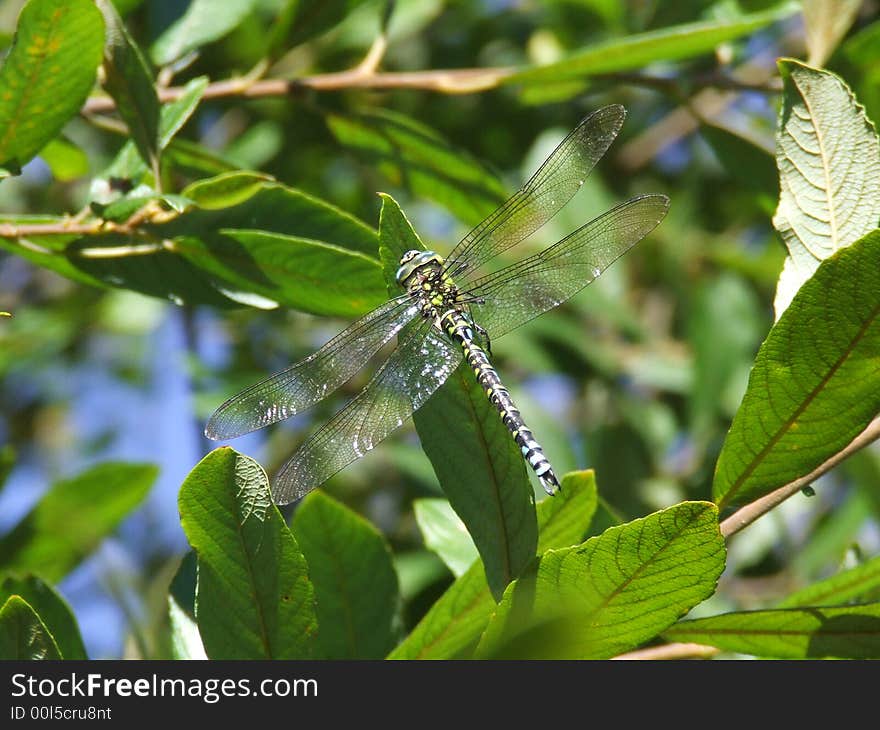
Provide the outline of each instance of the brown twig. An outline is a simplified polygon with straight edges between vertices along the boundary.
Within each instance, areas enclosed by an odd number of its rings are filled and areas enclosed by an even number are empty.
[[[720,650],[714,647],[693,643],[671,643],[663,645],[633,651],[615,656],[613,660],[663,660],[686,659],[706,659],[718,654]]]
[[[880,416],[878,416],[846,447],[831,457],[810,473],[746,505],[720,523],[721,534],[727,538],[738,532],[778,505],[804,488],[855,452],[880,438]]]

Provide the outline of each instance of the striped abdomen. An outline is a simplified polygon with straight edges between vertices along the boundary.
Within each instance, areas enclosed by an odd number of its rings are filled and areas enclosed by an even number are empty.
[[[507,389],[502,383],[485,350],[476,343],[471,323],[466,316],[456,310],[449,310],[440,319],[440,325],[447,334],[461,345],[468,363],[492,404],[497,408],[505,425],[511,432],[524,457],[536,474],[546,493],[553,495],[560,487],[558,480],[540,445],[525,424]]]

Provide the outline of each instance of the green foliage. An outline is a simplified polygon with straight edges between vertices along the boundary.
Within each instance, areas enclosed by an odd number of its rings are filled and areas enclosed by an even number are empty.
[[[0,603],[4,603],[14,596],[21,598],[34,611],[42,625],[39,631],[44,631],[54,644],[60,656],[66,659],[87,659],[86,651],[74,616],[69,605],[51,586],[36,576],[28,575],[22,578],[7,576],[0,585]]]
[[[393,184],[404,188],[419,197],[429,197],[445,207],[462,221],[475,225],[505,200],[505,189],[497,179],[476,161],[441,138],[435,131],[406,117],[385,111],[380,113],[364,113],[354,117],[328,116],[328,124],[340,143],[357,155],[372,168],[378,169]]]
[[[308,577],[305,559],[293,535],[271,499],[267,476],[256,462],[227,448],[212,451],[195,467],[181,487],[179,501],[182,528],[198,556],[198,585],[196,599],[196,618],[207,656],[217,659],[287,659],[308,658],[314,655],[317,626],[314,605],[314,589]]]
[[[309,577],[314,587],[320,631],[318,635],[321,657],[339,659],[378,659],[384,657],[392,645],[392,624],[398,601],[397,576],[393,568],[390,551],[382,536],[366,520],[317,490],[305,498],[297,511],[291,527],[308,565]]]
[[[159,473],[155,466],[107,462],[88,469],[74,477],[54,483],[32,509],[13,529],[0,538],[0,572],[34,573],[49,581],[60,580],[92,551],[143,499]]]
[[[487,584],[483,567],[478,561],[458,578],[434,604],[414,630],[390,655],[390,659],[450,659],[470,657],[495,608],[495,602]],[[539,528],[538,552],[542,554],[551,549],[568,547],[580,541],[590,524],[597,505],[597,495],[594,475],[590,472],[567,474],[562,481],[562,491],[554,497],[545,499],[536,506]]]
[[[104,24],[100,13],[91,0],[29,0],[22,9],[13,46],[0,69],[0,180],[4,176],[3,169],[16,172],[59,133],[64,124],[78,111],[93,85],[104,42]]]
[[[521,577],[508,588],[480,641],[476,655],[481,658],[580,659],[606,658],[635,647],[657,634],[712,593],[725,564],[725,552],[714,505],[685,501],[677,506],[608,530],[576,547],[547,551],[529,573]]]
[[[749,380],[749,386],[718,460],[713,491],[715,499],[722,507],[756,498],[809,473],[853,440],[880,411],[880,382],[875,361],[880,343],[880,231],[875,231],[822,263],[816,273],[804,284],[761,347]]]
[[[0,660],[56,660],[62,658],[59,649],[52,636],[33,608],[19,595],[11,595],[0,609]]]
[[[663,634],[671,640],[707,644],[728,651],[764,657],[793,659],[822,658],[880,659],[880,603],[846,607],[815,607],[739,612],[680,622]]]
[[[526,85],[557,84],[568,81],[582,79],[591,75],[641,68],[653,62],[685,59],[711,51],[723,43],[751,33],[773,22],[792,15],[798,8],[792,3],[786,2],[773,9],[728,20],[715,20],[686,24],[607,41],[570,55],[558,62],[521,70],[507,79],[506,83],[520,83]]]
[[[144,559],[101,577],[130,618],[125,654],[150,658],[605,658],[647,647],[662,657],[666,641],[710,647],[694,655],[814,658],[880,658],[880,558],[875,554],[880,464],[875,448],[850,456],[829,475],[829,465],[880,434],[877,357],[880,268],[879,22],[858,11],[858,2],[639,3],[634,0],[512,4],[307,0],[159,3],[148,0],[26,0],[19,15],[0,11],[0,381],[0,487],[43,495],[2,494],[26,512],[0,539],[0,658],[84,658],[94,638],[54,586],[112,537]],[[586,112],[610,104],[625,104],[628,124],[576,199],[533,236],[488,262],[482,274],[531,256],[633,194],[662,190],[672,203],[663,225],[586,291],[491,344],[493,359],[559,473],[589,464],[595,471],[569,471],[559,495],[538,501],[522,455],[466,365],[455,370],[413,417],[418,441],[405,423],[374,455],[349,468],[283,515],[272,502],[267,475],[255,461],[226,447],[209,453],[179,489],[179,517],[192,550],[182,562],[163,545],[130,543],[173,515],[137,509],[156,480],[155,466],[113,462],[116,428],[81,410],[91,395],[152,388],[157,370],[184,360],[197,401],[192,417],[197,432],[224,392],[324,343],[340,326],[402,293],[393,275],[408,248],[448,251],[459,233],[480,222]],[[313,425],[365,385],[394,340],[314,413]],[[308,423],[267,431],[264,452],[270,474]],[[170,352],[157,332],[173,304],[182,305],[187,353]],[[741,525],[816,474],[812,499],[796,494],[777,515],[736,536]],[[71,461],[98,465],[49,487],[32,476]],[[800,46],[807,61],[776,57]],[[146,408],[141,429],[156,428]]]

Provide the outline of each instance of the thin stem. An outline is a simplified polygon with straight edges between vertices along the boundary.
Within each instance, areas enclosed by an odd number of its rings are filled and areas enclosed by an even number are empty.
[[[706,659],[718,654],[720,650],[714,647],[693,643],[671,643],[663,645],[633,651],[615,656],[613,660],[663,660],[686,659]]]
[[[876,440],[880,437],[880,416],[878,416],[846,447],[831,457],[809,474],[794,481],[746,505],[720,523],[721,533],[726,539],[738,532],[787,499],[800,491],[852,454]]]

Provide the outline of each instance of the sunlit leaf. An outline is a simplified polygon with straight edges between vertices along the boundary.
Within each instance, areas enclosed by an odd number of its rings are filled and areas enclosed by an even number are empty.
[[[456,577],[460,577],[480,557],[464,524],[452,508],[447,500],[432,498],[417,499],[413,504],[414,511],[425,545],[439,556]]]
[[[104,23],[100,12],[92,0],[29,0],[21,10],[14,43],[0,71],[0,168],[19,169],[60,132],[65,123],[78,111],[92,87],[101,58],[104,39]]]
[[[36,612],[24,599],[17,595],[11,595],[0,608],[0,660],[56,660],[62,657],[57,645]]]
[[[314,652],[317,627],[314,605],[314,590],[309,580],[306,562],[282,516],[271,500],[268,479],[258,463],[228,448],[219,448],[210,453],[191,471],[181,488],[178,501],[182,527],[198,556],[198,585],[196,603],[196,617],[205,650],[211,659],[291,659],[311,657]]]
[[[880,146],[874,126],[846,84],[835,74],[807,66],[796,60],[785,59],[778,62],[784,85],[783,101],[777,133],[777,162],[780,180],[780,199],[773,223],[788,248],[792,262],[784,284],[787,294],[779,298],[780,306],[790,300],[793,291],[816,271],[821,261],[876,229],[880,223]],[[783,311],[777,306],[777,320]]]
[[[807,474],[852,441],[880,411],[880,372],[876,366],[880,343],[880,231],[876,231],[824,261],[814,275],[801,288],[759,350],[742,403],[736,415],[717,463],[713,488],[714,500],[722,507],[758,497]]]
[[[440,659],[469,658],[496,606],[488,587],[481,562],[477,562],[458,578],[434,604],[409,635],[390,655],[390,659]],[[542,554],[548,550],[579,544],[588,528],[597,507],[597,495],[594,474],[589,471],[566,474],[563,478],[561,492],[552,498],[547,498],[537,504],[537,517],[539,528],[538,553]]]
[[[521,70],[505,79],[505,83],[531,85],[552,84],[593,75],[641,68],[653,62],[679,60],[710,53],[723,43],[740,38],[798,11],[797,3],[784,3],[772,9],[735,18],[695,22],[627,36],[606,41],[576,52],[557,62]]]
[[[686,502],[609,530],[579,546],[546,552],[537,564],[508,588],[477,647],[478,658],[523,658],[566,659],[606,658],[633,648],[667,628],[678,618],[713,593],[725,562],[724,544],[718,527],[716,507],[706,502]]]
[[[871,559],[862,564],[836,574],[830,577],[812,584],[792,594],[779,604],[779,608],[840,605],[876,591],[880,586],[880,556]]]
[[[76,620],[70,607],[61,595],[47,583],[33,574],[21,578],[10,576],[5,579],[0,586],[0,605],[13,595],[17,595],[26,601],[39,616],[62,656],[66,659],[88,659]]]

